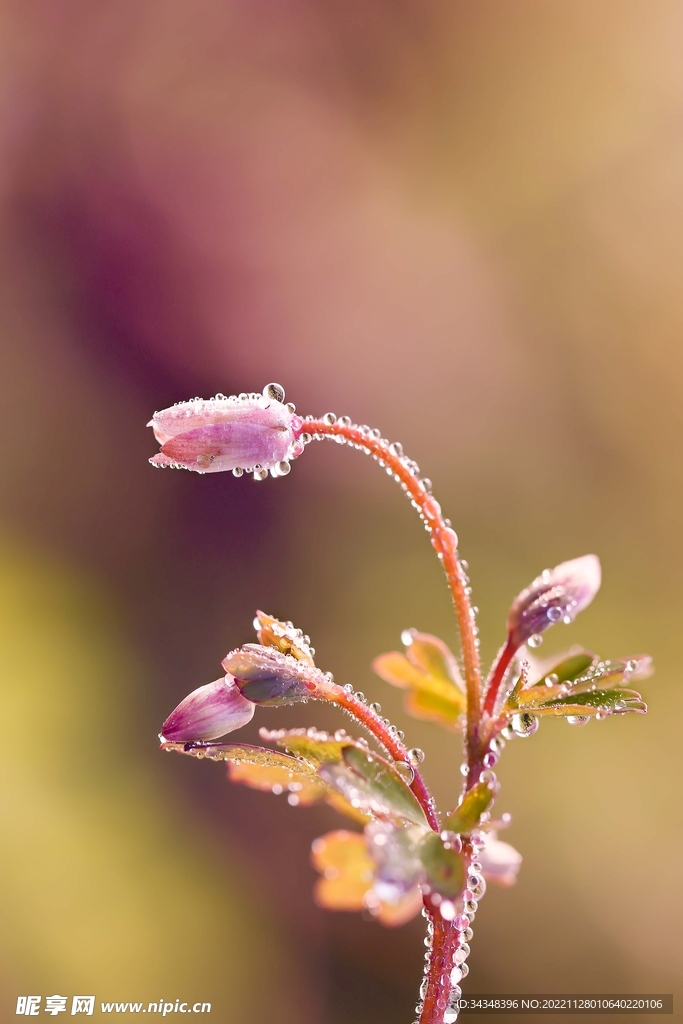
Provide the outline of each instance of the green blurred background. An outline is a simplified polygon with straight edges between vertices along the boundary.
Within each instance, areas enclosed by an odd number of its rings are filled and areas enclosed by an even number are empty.
[[[511,744],[502,760],[500,809],[514,814],[508,838],[525,856],[517,888],[488,895],[478,918],[466,991],[676,992],[681,972],[680,658],[683,349],[683,4],[678,0],[299,0],[4,0],[0,5],[1,380],[5,441],[1,449],[0,618],[4,730],[0,870],[2,1020],[13,1019],[17,994],[95,993],[100,1000],[210,1000],[215,1021],[295,1024],[391,1024],[411,1020],[424,952],[420,920],[392,933],[353,915],[327,915],[312,904],[309,842],[337,823],[329,809],[291,810],[283,800],[227,785],[221,767],[157,753],[159,723],[188,691],[215,678],[226,650],[249,639],[256,606],[293,621],[312,636],[321,666],[364,690],[428,753],[424,773],[443,807],[456,798],[460,749],[446,733],[404,717],[400,695],[372,677],[368,664],[410,625],[455,640],[448,595],[420,524],[396,487],[355,452],[326,443],[311,447],[283,482],[153,472],[145,460],[157,449],[145,424],[154,410],[195,395],[251,390],[279,380],[301,412],[344,412],[400,441],[433,482],[470,564],[486,657],[498,648],[509,600],[545,566],[594,550],[604,561],[604,591],[577,623],[548,635],[542,654],[580,641],[607,656],[652,652],[658,673],[643,686],[651,713],[576,729],[546,721],[532,742]],[[325,709],[259,710],[251,727],[335,723]]]

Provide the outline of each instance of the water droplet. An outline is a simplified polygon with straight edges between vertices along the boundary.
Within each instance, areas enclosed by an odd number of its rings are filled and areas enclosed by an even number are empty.
[[[557,606],[550,606],[547,610],[546,614],[549,621],[555,623],[560,621],[564,617],[564,613],[562,608]]]
[[[323,415],[322,419],[324,423],[328,425],[332,425],[336,422],[337,418],[335,414],[331,412],[328,412]]]
[[[459,914],[454,920],[454,926],[459,932],[464,933],[469,927],[469,918],[464,914]]]
[[[416,766],[424,762],[425,758],[425,754],[423,750],[419,748],[413,748],[407,751],[407,760],[411,765]]]
[[[470,948],[467,942],[463,942],[453,954],[453,961],[457,966],[466,960],[470,953]]]
[[[405,781],[407,785],[411,785],[414,779],[414,771],[411,765],[403,761],[398,761],[393,765],[401,777]]]
[[[424,939],[424,945],[428,947],[429,948],[431,948],[433,944],[433,940],[431,935],[427,935]]]
[[[356,691],[354,695],[355,699],[361,703],[366,703],[366,699],[365,694],[361,691]]]
[[[284,402],[285,394],[285,390],[282,385],[273,382],[266,385],[263,389],[262,393],[265,398],[282,403]]]
[[[477,873],[473,873],[468,876],[467,883],[467,891],[471,894],[465,897],[466,902],[480,900],[486,892],[486,883],[483,877]]]
[[[460,771],[461,775],[466,776],[468,775],[469,771],[469,767],[467,763],[468,762],[462,762],[460,766]]]
[[[369,705],[369,709],[376,714],[379,714],[381,711],[381,706],[378,702],[374,702]]]
[[[429,979],[425,978],[422,983],[419,990],[420,999],[424,999],[426,997],[428,989],[428,980]]]
[[[483,761],[484,765],[488,768],[493,767],[497,763],[498,759],[498,754],[493,751],[490,751],[484,756]]]
[[[530,636],[526,644],[533,649],[540,647],[543,641],[543,637],[539,634],[534,634]]]
[[[415,636],[417,631],[414,629],[407,629],[402,631],[401,636],[401,642],[407,647],[411,645]]]
[[[233,476],[237,477],[241,477],[243,475],[244,471],[241,467],[235,467],[232,471]]]
[[[290,793],[288,796],[288,803],[292,806],[296,806],[299,804],[300,800],[299,796],[295,793]]]
[[[267,478],[268,474],[268,470],[263,468],[254,468],[253,476],[256,481],[261,481]]]
[[[527,712],[524,712],[514,715],[511,721],[511,726],[513,731],[516,736],[524,738],[529,736],[536,732],[539,725],[539,721],[537,717]]]
[[[546,686],[551,687],[559,684],[559,677],[556,673],[552,673],[545,677],[545,682]]]
[[[493,788],[497,780],[495,773],[491,770],[487,768],[479,774],[479,781],[486,784],[489,788]]]
[[[276,476],[284,476],[288,474],[291,469],[291,465],[287,460],[283,460],[277,464],[276,471]]]
[[[572,715],[566,718],[567,723],[574,726],[581,726],[586,725],[589,721],[590,716]]]
[[[399,458],[403,456],[403,447],[401,443],[397,442],[394,442],[389,445],[389,450],[391,454]]]
[[[348,683],[344,685],[343,689],[348,693],[353,693],[353,685],[350,683]]]

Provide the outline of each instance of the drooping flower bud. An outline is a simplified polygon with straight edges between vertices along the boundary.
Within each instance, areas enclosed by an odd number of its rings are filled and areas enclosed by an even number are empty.
[[[530,641],[534,647],[534,637],[557,622],[569,622],[592,601],[600,586],[601,580],[600,560],[594,555],[587,555],[561,564],[552,569],[545,570],[514,600],[509,613],[507,623],[510,645],[516,649]]]
[[[275,648],[256,644],[248,644],[229,653],[222,663],[223,668],[234,677],[237,685],[247,699],[259,705],[289,704],[316,698],[328,700],[334,687],[332,676],[288,654],[284,654]]]
[[[206,741],[216,739],[247,724],[254,715],[255,705],[243,696],[233,678],[227,674],[226,677],[200,687],[192,692],[180,703],[163,724],[161,735],[164,740],[180,742]]]
[[[290,460],[300,455],[304,447],[299,437],[303,421],[295,415],[293,406],[284,404],[284,389],[271,383],[260,396],[254,393],[228,397],[220,395],[208,400],[196,399],[176,405],[155,414],[149,424],[161,446],[161,452],[149,460],[155,467],[182,468],[204,474],[231,470],[238,476],[245,472],[254,472],[255,479],[264,479],[269,470],[272,476],[286,475],[290,468]]]

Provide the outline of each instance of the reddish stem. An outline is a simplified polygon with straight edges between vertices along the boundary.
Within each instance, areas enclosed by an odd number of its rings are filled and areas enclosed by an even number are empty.
[[[420,1024],[436,1024],[442,1022],[451,988],[450,974],[454,966],[453,955],[459,944],[459,933],[452,924],[430,910],[430,920],[433,926],[433,939],[427,977],[427,990],[423,1002],[423,1008],[420,1014]]]
[[[364,703],[342,688],[338,688],[340,692],[333,697],[332,701],[345,709],[359,721],[391,755],[394,760],[409,764],[414,773],[410,787],[423,810],[431,828],[438,833],[440,826],[430,794],[418,770],[410,763],[406,746],[397,736],[392,733],[382,719]]]
[[[392,451],[388,442],[353,424],[312,419],[303,421],[302,438],[306,432],[316,438],[342,438],[375,458],[393,474],[418,509],[430,533],[432,543],[442,563],[455,606],[461,639],[467,696],[467,733],[466,737],[468,761],[474,761],[479,755],[478,729],[481,712],[481,680],[478,641],[476,633],[474,615],[467,591],[467,580],[458,560],[457,549],[457,535],[442,517],[440,505],[413,472],[399,449]]]
[[[490,716],[494,714],[497,698],[506,672],[516,652],[516,648],[508,641],[502,649],[491,671],[487,687],[483,711]]]

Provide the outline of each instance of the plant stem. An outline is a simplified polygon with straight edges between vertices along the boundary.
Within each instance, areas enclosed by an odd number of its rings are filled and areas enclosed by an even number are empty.
[[[335,687],[339,691],[331,700],[346,710],[358,720],[390,754],[394,760],[409,764],[413,772],[413,779],[409,786],[423,810],[431,828],[438,833],[440,826],[431,796],[417,768],[410,763],[406,746],[398,736],[392,733],[383,720],[363,702],[341,687]]]
[[[423,1008],[420,1014],[420,1024],[435,1024],[442,1022],[451,988],[450,975],[454,966],[453,955],[459,944],[459,933],[451,922],[444,921],[439,914],[428,909],[429,918],[433,928],[433,939],[427,977],[427,989],[423,1002]]]
[[[454,603],[460,634],[464,667],[467,698],[467,722],[466,741],[468,762],[474,762],[479,756],[478,730],[481,713],[481,679],[478,641],[474,614],[467,590],[467,580],[457,555],[457,536],[442,516],[440,506],[417,475],[417,467],[403,456],[401,445],[392,445],[366,428],[342,421],[328,422],[324,419],[305,419],[301,435],[304,440],[325,438],[342,439],[372,456],[399,482],[418,510],[430,534],[432,544],[443,566]]]
[[[508,641],[501,650],[492,668],[487,685],[486,693],[484,703],[484,712],[491,716],[494,714],[497,699],[504,676],[516,652],[516,648]]]

